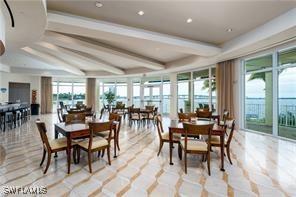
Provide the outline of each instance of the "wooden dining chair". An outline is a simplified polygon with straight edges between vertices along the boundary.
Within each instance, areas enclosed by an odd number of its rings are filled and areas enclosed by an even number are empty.
[[[36,124],[43,144],[43,155],[40,165],[41,167],[45,159],[46,154],[47,152],[47,163],[44,173],[45,175],[49,167],[51,161],[51,157],[52,153],[56,153],[62,151],[66,151],[67,149],[67,138],[64,137],[56,139],[48,140],[47,134],[47,131],[45,123],[40,121],[39,119],[36,120]],[[73,151],[73,156],[74,160],[76,158],[75,151]],[[76,144],[74,141],[71,143],[72,147],[76,145]]]
[[[119,135],[121,124],[122,116],[120,114],[114,113],[110,113],[109,116],[109,121],[116,121],[118,122],[118,126],[116,127],[116,131],[112,130],[111,133],[110,141],[113,140],[114,140],[114,150],[117,146],[118,150],[120,150],[119,143]],[[104,132],[99,132],[95,133],[96,136],[100,136],[106,139],[110,138],[109,137],[109,131],[102,131]],[[116,139],[115,137],[115,133],[113,132],[116,132]],[[101,155],[104,156],[104,153]]]
[[[78,148],[77,149],[77,158],[79,163],[80,157],[80,148],[88,153],[88,160],[89,170],[91,174],[92,172],[92,165],[91,167],[92,159],[92,153],[95,152],[103,151],[103,150],[107,149],[108,163],[110,165],[111,165],[110,152],[110,143],[111,137],[112,127],[113,121],[108,121],[110,122],[89,123],[89,136],[84,140],[77,143]],[[102,132],[106,132],[104,131],[108,131],[109,133],[108,139],[98,136],[94,137],[94,134],[97,133]]]
[[[188,121],[186,122],[190,121],[190,118],[187,113],[178,113],[178,117],[180,122],[185,122]]]
[[[164,143],[169,143],[170,141],[169,136],[169,132],[164,132],[162,121],[162,117],[159,113],[156,117],[156,121],[157,129],[160,143],[159,148],[159,150],[157,156],[159,156],[162,149]],[[179,155],[181,150],[180,143],[180,139],[181,139],[180,135],[175,135],[174,133],[173,138],[173,143],[177,143],[178,145],[178,149]]]
[[[65,119],[66,124],[82,123],[85,123],[85,113],[76,113],[74,114],[70,114],[66,115],[66,121]]]
[[[229,114],[230,114],[228,110],[224,109],[224,110],[223,114],[222,119],[219,124],[222,126],[224,126],[226,122],[227,119],[229,119]]]
[[[180,146],[184,152],[185,170],[186,175],[187,173],[187,154],[201,154],[207,158],[207,162],[208,172],[209,176],[211,174],[210,169],[210,144],[206,142],[203,138],[197,139],[193,139],[188,137],[191,135],[201,135],[206,136],[207,140],[211,140],[211,134],[213,126],[213,124],[202,125],[198,125],[187,123],[183,123],[184,130],[185,130],[183,134],[184,134],[185,138],[180,140]],[[182,159],[182,151],[180,151],[181,155],[179,155],[180,159]]]
[[[144,119],[143,118],[140,112],[141,112],[140,108],[131,108],[130,110],[129,121],[129,125],[131,126],[133,122],[137,122],[139,126],[140,122]]]
[[[57,111],[58,118],[60,123],[63,122],[64,122],[63,113],[62,109],[63,110],[62,108],[58,108]]]
[[[205,120],[211,120],[212,116],[212,112],[207,110],[200,110],[196,112],[197,116],[198,119]]]
[[[225,120],[225,124],[224,126],[225,132],[227,135],[227,137],[225,137],[224,144],[224,145],[226,149],[226,153],[229,161],[232,166],[232,163],[230,155],[230,145],[233,137],[235,126],[235,120],[230,118],[228,118]],[[218,136],[212,136],[211,140],[210,141],[210,145],[213,147],[220,147],[221,145],[220,141],[220,137]]]

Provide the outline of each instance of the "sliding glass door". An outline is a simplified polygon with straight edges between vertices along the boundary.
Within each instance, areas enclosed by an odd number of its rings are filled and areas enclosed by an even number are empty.
[[[296,140],[296,48],[280,52],[279,51],[278,66],[279,66],[278,73],[278,119],[279,117],[278,124],[278,132],[279,136],[290,138]]]
[[[277,135],[288,138],[296,139],[296,48],[291,48],[293,49],[281,50],[282,51],[275,50],[269,54],[262,56],[244,60],[244,128],[247,129],[270,134]]]

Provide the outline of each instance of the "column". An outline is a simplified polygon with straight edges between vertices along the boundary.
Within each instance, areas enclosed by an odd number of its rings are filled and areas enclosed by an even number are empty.
[[[170,105],[170,117],[173,121],[173,119],[177,119],[177,74],[175,73],[171,73],[170,76],[170,84],[171,82],[170,91],[171,96]]]
[[[0,15],[0,57],[3,53],[4,55],[5,47],[5,19],[3,14],[2,13],[1,11]],[[0,8],[0,10],[2,10],[2,7],[1,7]],[[1,3],[0,6],[1,6],[3,5]]]
[[[131,106],[133,102],[132,97],[133,99],[133,85],[132,80],[133,79],[129,78],[127,80],[127,105],[130,106]]]
[[[144,108],[144,104],[145,106],[144,101],[144,83],[141,79],[140,86],[140,108]]]

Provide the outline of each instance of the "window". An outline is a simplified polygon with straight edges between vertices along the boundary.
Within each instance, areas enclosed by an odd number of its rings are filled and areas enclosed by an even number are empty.
[[[59,106],[59,102],[63,102],[65,106],[66,105],[74,106],[78,101],[85,103],[86,86],[84,80],[74,81],[63,81],[57,80],[52,82],[53,92],[53,102],[52,106],[54,112]]]
[[[244,93],[245,97],[244,102],[244,128],[252,130],[280,136],[293,139],[296,139],[296,58],[296,48],[285,50],[274,49],[272,53],[267,55],[250,59],[244,61],[245,78],[244,79]]]
[[[190,112],[191,110],[191,73],[189,72],[187,73],[182,73],[177,75],[178,87],[178,110],[182,108],[184,112]]]
[[[198,71],[193,72],[194,86],[194,109],[199,108],[209,108],[209,104],[210,100],[209,95],[209,84],[210,86],[209,79],[209,69],[204,70]]]
[[[134,107],[139,108],[141,103],[140,100],[141,102],[140,93],[140,82],[138,79],[137,81],[133,81],[133,97],[132,102],[134,106]]]
[[[273,88],[272,83],[272,74],[271,70],[272,64],[272,55],[268,55],[266,56],[260,57],[252,59],[245,61],[245,68],[246,72],[245,77],[245,128],[257,131],[272,134],[272,122],[273,118],[272,113],[272,92]]]
[[[290,138],[296,140],[296,77],[296,47],[295,49],[279,52],[278,64],[279,68],[278,73],[278,118],[279,116],[278,125],[278,130],[279,136]]]
[[[216,68],[211,66],[211,67],[204,69],[192,72],[182,73],[177,75],[178,85],[178,109],[182,108],[184,112],[189,112],[194,111],[198,108],[208,108],[214,112],[216,111],[216,83],[215,76]]]
[[[117,82],[116,87],[116,99],[117,97],[116,101],[118,101],[123,102],[126,106],[127,104],[127,83],[125,82]]]
[[[164,76],[163,79],[163,102],[162,100],[163,108],[163,114],[169,114],[170,112],[170,103],[171,95],[170,91],[171,85],[170,80],[168,76]]]
[[[110,80],[106,81],[100,82],[100,92],[99,90],[100,97],[99,95],[100,101],[100,106],[103,106],[103,104],[107,104],[107,101],[105,101],[104,94],[108,92],[113,92],[115,95],[115,100],[113,104],[116,104],[116,102],[123,102],[126,106],[127,104],[127,84],[125,80],[121,80],[117,79],[119,80],[109,81]]]

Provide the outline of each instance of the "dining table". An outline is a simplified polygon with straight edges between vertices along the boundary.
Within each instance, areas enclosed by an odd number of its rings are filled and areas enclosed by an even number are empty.
[[[198,120],[198,119],[193,121],[187,122],[189,123],[199,125],[203,125],[214,124],[211,135],[219,136],[220,138],[220,144],[221,160],[220,169],[221,171],[225,171],[224,166],[224,150],[225,146],[224,142],[225,134],[225,130],[223,126],[219,126],[218,124],[215,124],[215,121],[209,120]],[[169,127],[169,141],[170,139],[169,148],[169,157],[170,165],[173,165],[172,159],[173,141],[173,134],[176,133],[184,133],[185,131],[183,124],[185,122],[181,122],[178,120],[171,120]]]
[[[59,135],[60,134],[61,134],[67,138],[67,158],[68,174],[70,174],[71,156],[71,144],[73,139],[79,139],[90,136],[89,135],[89,124],[87,123],[94,122],[92,123],[101,122],[107,122],[110,120],[104,120],[97,119],[89,121],[85,123],[80,123],[68,124],[64,122],[55,124],[55,139],[58,139]],[[118,132],[117,127],[119,123],[118,121],[113,121],[112,127],[114,134],[114,158],[118,156],[116,154],[117,130]],[[57,153],[55,153],[55,157],[57,157]]]

